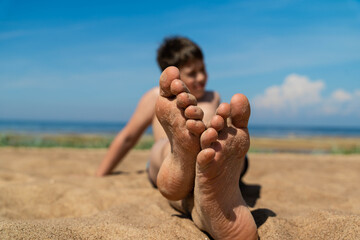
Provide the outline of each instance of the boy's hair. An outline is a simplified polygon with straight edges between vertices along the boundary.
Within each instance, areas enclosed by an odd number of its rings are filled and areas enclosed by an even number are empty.
[[[174,66],[179,68],[185,65],[191,60],[203,60],[203,54],[199,46],[192,41],[187,38],[175,36],[173,37],[165,38],[163,42],[160,46],[157,51],[157,60],[158,64],[162,71],[166,69],[169,66]]]

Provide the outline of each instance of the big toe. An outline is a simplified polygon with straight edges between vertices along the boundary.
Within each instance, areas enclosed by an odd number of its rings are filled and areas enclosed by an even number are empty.
[[[171,92],[171,84],[174,79],[179,79],[180,77],[179,69],[175,67],[171,66],[169,67],[167,67],[162,73],[160,77],[159,83],[160,89],[160,95],[164,97],[169,97],[173,95]]]
[[[242,94],[235,94],[232,98],[230,103],[230,107],[231,109],[230,114],[232,122],[233,125],[238,128],[245,128],[248,126],[248,122],[250,115],[251,110],[250,109],[250,104],[246,96]]]

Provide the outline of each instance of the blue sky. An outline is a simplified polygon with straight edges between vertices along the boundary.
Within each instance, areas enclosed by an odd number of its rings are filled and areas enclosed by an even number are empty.
[[[249,1],[56,1],[0,1],[0,119],[27,119],[101,121],[125,121],[129,118],[142,94],[157,84],[160,73],[155,61],[157,48],[165,36],[182,35],[191,38],[202,47],[209,76],[208,89],[217,90],[227,103],[235,92],[246,93],[252,105],[251,124],[349,126],[360,126],[360,1],[351,0],[327,1],[287,1],[283,0],[265,1]]]

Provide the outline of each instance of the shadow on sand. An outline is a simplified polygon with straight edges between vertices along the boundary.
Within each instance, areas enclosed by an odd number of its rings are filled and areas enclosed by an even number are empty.
[[[239,184],[243,197],[248,206],[253,207],[255,206],[257,201],[260,197],[261,186],[257,184],[245,184],[242,180]],[[258,228],[265,223],[268,218],[271,217],[275,217],[276,213],[269,209],[264,208],[261,208],[251,211],[252,214],[256,224]]]
[[[112,172],[108,175],[112,176],[117,175],[126,175],[130,174],[130,172],[120,171],[114,171],[116,172]]]
[[[258,229],[262,224],[264,224],[269,217],[275,217],[276,215],[276,213],[269,209],[264,208],[261,208],[251,211],[251,213],[254,219]]]
[[[243,197],[248,206],[253,207],[255,206],[257,201],[260,197],[261,186],[257,184],[245,184],[244,182],[240,181],[239,184],[240,189]]]
[[[116,171],[109,174],[110,175],[127,175],[131,173],[132,172],[120,171]],[[145,170],[139,170],[134,173],[138,174],[142,174],[145,173]]]

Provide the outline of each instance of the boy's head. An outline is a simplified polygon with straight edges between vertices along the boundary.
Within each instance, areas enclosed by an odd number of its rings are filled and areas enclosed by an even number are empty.
[[[207,75],[203,59],[203,55],[201,50],[197,44],[186,38],[182,37],[173,37],[169,38],[166,38],[162,44],[159,48],[157,53],[157,61],[162,71],[166,69],[167,67],[172,66],[179,68],[180,72],[180,77],[182,81],[186,84],[192,94],[198,99],[204,96],[205,92],[205,88],[207,80]]]
[[[203,60],[203,55],[201,50],[197,44],[188,39],[184,37],[171,37],[169,38],[165,38],[163,42],[159,48],[157,52],[157,60],[158,64],[162,71],[166,69],[166,68],[170,66],[174,66],[180,69],[189,62],[195,60]]]

